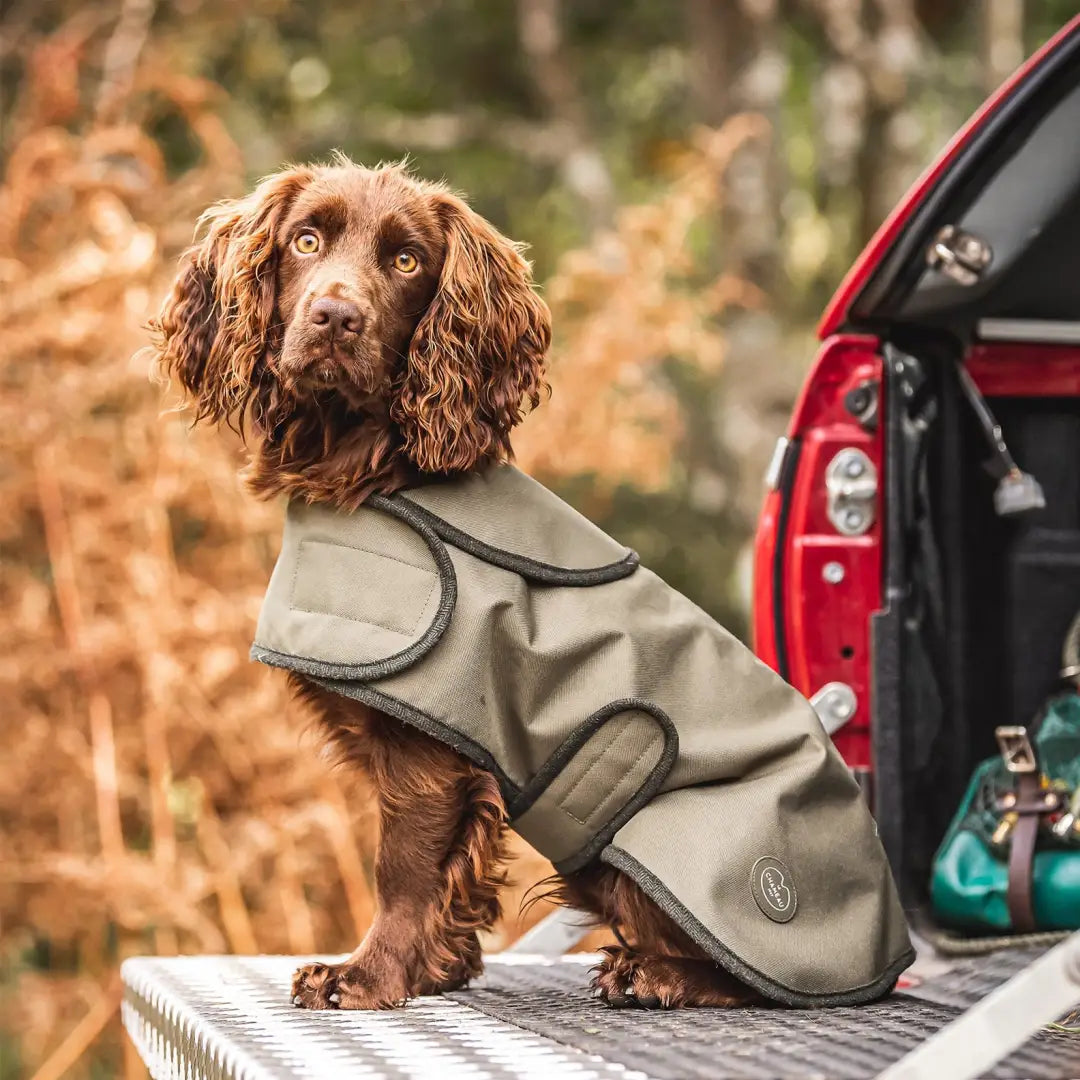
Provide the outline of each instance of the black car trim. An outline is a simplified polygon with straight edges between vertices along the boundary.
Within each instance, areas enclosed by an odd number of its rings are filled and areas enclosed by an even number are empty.
[[[788,445],[780,472],[777,488],[780,498],[780,505],[777,518],[776,535],[772,569],[772,617],[777,670],[781,677],[790,682],[790,668],[785,627],[784,587],[784,575],[787,533],[790,514],[791,496],[801,451],[801,438],[793,435]]]

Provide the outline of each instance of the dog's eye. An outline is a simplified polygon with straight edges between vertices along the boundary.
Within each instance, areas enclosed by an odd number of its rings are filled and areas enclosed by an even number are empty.
[[[299,253],[307,255],[312,254],[319,250],[320,244],[319,236],[311,232],[304,232],[297,236],[294,242],[294,247]]]
[[[393,263],[394,267],[400,272],[407,274],[412,274],[418,269],[419,263],[415,255],[410,250],[401,250],[395,257]]]

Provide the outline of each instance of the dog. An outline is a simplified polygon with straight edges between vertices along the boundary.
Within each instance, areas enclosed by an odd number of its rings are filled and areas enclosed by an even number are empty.
[[[172,290],[153,324],[156,365],[188,395],[196,421],[233,425],[247,436],[253,450],[247,480],[254,493],[354,511],[372,497],[472,473],[512,459],[510,432],[546,395],[545,358],[551,335],[549,310],[535,291],[521,250],[443,185],[416,179],[398,164],[367,169],[340,157],[327,165],[288,168],[266,179],[247,197],[213,206],[201,217],[197,242],[182,257]],[[308,964],[295,973],[293,1004],[312,1009],[388,1009],[414,997],[462,988],[483,969],[479,934],[499,917],[508,810],[494,776],[432,736],[356,701],[334,694],[303,675],[289,673],[295,693],[310,706],[341,757],[367,775],[378,797],[380,832],[375,868],[377,915],[363,942],[342,964]],[[606,947],[591,981],[596,995],[612,1007],[738,1006],[762,1001],[760,995],[716,963],[622,871],[596,862],[550,882],[549,896],[615,928],[620,944]]]

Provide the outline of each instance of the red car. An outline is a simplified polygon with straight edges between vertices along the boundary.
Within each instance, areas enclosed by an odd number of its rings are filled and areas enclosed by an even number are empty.
[[[810,699],[872,801],[881,834],[906,900],[924,896],[931,859],[977,761],[995,753],[994,726],[1029,722],[1059,676],[1061,643],[1080,606],[1080,17],[1074,19],[980,109],[901,202],[853,266],[819,323],[821,346],[771,467],[756,543],[753,627],[756,652]]]

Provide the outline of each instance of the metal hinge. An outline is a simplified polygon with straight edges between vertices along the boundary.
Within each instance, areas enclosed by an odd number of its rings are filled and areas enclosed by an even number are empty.
[[[877,470],[868,456],[859,448],[849,447],[841,450],[833,458],[826,469],[827,515],[834,527],[843,535],[855,536],[864,534],[874,522],[877,490]]]
[[[951,278],[961,285],[970,286],[977,283],[982,273],[992,260],[992,250],[987,242],[974,234],[966,232],[953,225],[946,225],[938,232],[926,254],[927,265]]]

